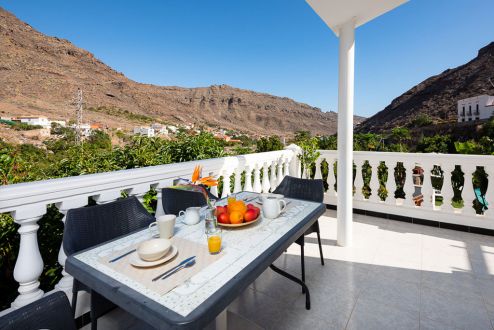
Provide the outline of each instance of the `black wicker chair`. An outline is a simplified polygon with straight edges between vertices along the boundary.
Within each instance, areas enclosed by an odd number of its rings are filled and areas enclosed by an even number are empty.
[[[27,330],[40,329],[63,330],[75,330],[76,327],[70,305],[65,293],[61,291],[56,291],[32,303],[22,307],[7,314],[0,318],[0,329],[5,330]]]
[[[286,176],[277,188],[272,192],[274,193],[281,194],[289,198],[305,200],[322,203],[324,196],[324,185],[322,180],[318,179],[313,180],[311,179],[301,179],[289,176]],[[315,232],[317,236],[319,248],[321,265],[324,265],[324,261],[320,236],[319,224],[317,220],[300,238],[295,241],[301,246],[301,265],[302,281],[305,282],[305,269],[304,252],[305,236]]]
[[[67,257],[77,252],[146,227],[156,219],[150,214],[149,214],[136,197],[130,197],[105,204],[68,210],[66,218],[63,239],[63,247]],[[115,307],[112,303],[74,278],[73,290],[72,305],[75,314],[77,299],[77,295],[79,291],[85,291],[91,293],[91,309],[90,313],[91,321],[91,329],[97,329],[97,318]]]
[[[173,214],[178,216],[179,212],[189,207],[201,207],[206,205],[207,201],[203,193],[195,191],[189,191],[171,188],[163,188],[162,193],[162,203],[165,214]],[[215,199],[217,197],[208,192],[209,199]]]

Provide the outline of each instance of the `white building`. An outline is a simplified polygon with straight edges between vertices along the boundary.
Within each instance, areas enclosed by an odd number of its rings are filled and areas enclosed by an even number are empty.
[[[463,99],[458,101],[457,106],[458,122],[474,121],[475,120],[489,119],[490,117],[494,116],[494,96],[484,95],[479,95],[471,98]]]
[[[35,126],[36,125],[42,126],[44,128],[49,128],[51,127],[51,123],[46,116],[32,116],[28,115],[30,116],[20,116],[14,119],[17,121],[19,121],[26,124]]]
[[[149,137],[154,137],[155,135],[155,131],[153,128],[149,127],[135,127],[133,131],[134,135],[139,135]]]

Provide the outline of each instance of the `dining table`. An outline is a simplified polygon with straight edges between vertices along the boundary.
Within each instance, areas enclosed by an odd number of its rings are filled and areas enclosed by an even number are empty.
[[[72,276],[122,309],[156,329],[202,329],[215,320],[220,328],[225,326],[226,310],[231,303],[268,268],[300,284],[306,291],[306,307],[310,309],[310,295],[308,285],[296,277],[273,265],[277,258],[309,228],[327,210],[324,204],[309,201],[285,198],[287,206],[277,218],[269,219],[262,217],[254,223],[237,228],[222,228],[222,250],[212,261],[192,276],[176,283],[173,288],[162,291],[146,282],[146,277],[136,278],[127,268],[128,258],[126,257],[112,263],[107,260],[109,255],[125,254],[139,243],[156,236],[157,227],[146,228],[90,248],[69,256],[66,261],[65,270]],[[204,251],[208,251],[204,220],[192,226],[182,222],[181,217],[177,217],[174,232],[174,238],[203,247]],[[251,192],[238,192],[235,197],[250,203],[260,203],[259,194]],[[178,262],[191,256],[181,253],[180,249],[176,258]],[[116,262],[127,269],[127,272],[115,268]],[[166,286],[171,277],[156,284]],[[225,199],[217,201],[217,205],[227,204]],[[181,273],[177,271],[176,278],[180,278]],[[139,269],[144,275],[146,270]]]

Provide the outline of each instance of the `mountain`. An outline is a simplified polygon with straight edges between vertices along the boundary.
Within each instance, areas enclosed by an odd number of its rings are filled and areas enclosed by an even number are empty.
[[[317,108],[289,99],[223,85],[195,88],[185,88],[170,86],[157,86],[133,81],[106,65],[89,52],[75,46],[67,40],[47,36],[37,31],[0,7],[0,115],[40,114],[59,119],[75,119],[72,103],[78,88],[82,88],[85,105],[85,120],[95,121],[107,126],[129,128],[136,125],[157,121],[173,124],[190,124],[216,126],[228,129],[235,129],[255,135],[286,135],[298,130],[307,130],[315,134],[331,134],[337,131],[337,114],[333,112],[323,112]],[[363,118],[356,117],[356,123]]]
[[[386,108],[366,120],[356,128],[356,132],[377,132],[390,129],[399,126],[413,127],[414,120],[420,116],[427,116],[435,123],[455,122],[457,117],[457,100],[484,94],[494,95],[494,49],[494,42],[492,42],[478,51],[478,56],[469,62],[456,68],[447,70],[420,83],[392,101]]]

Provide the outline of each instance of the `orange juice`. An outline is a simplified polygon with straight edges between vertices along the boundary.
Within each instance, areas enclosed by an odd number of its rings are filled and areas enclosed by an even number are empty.
[[[209,251],[211,254],[215,254],[220,252],[221,248],[221,237],[218,235],[212,235],[208,237],[208,245]]]

